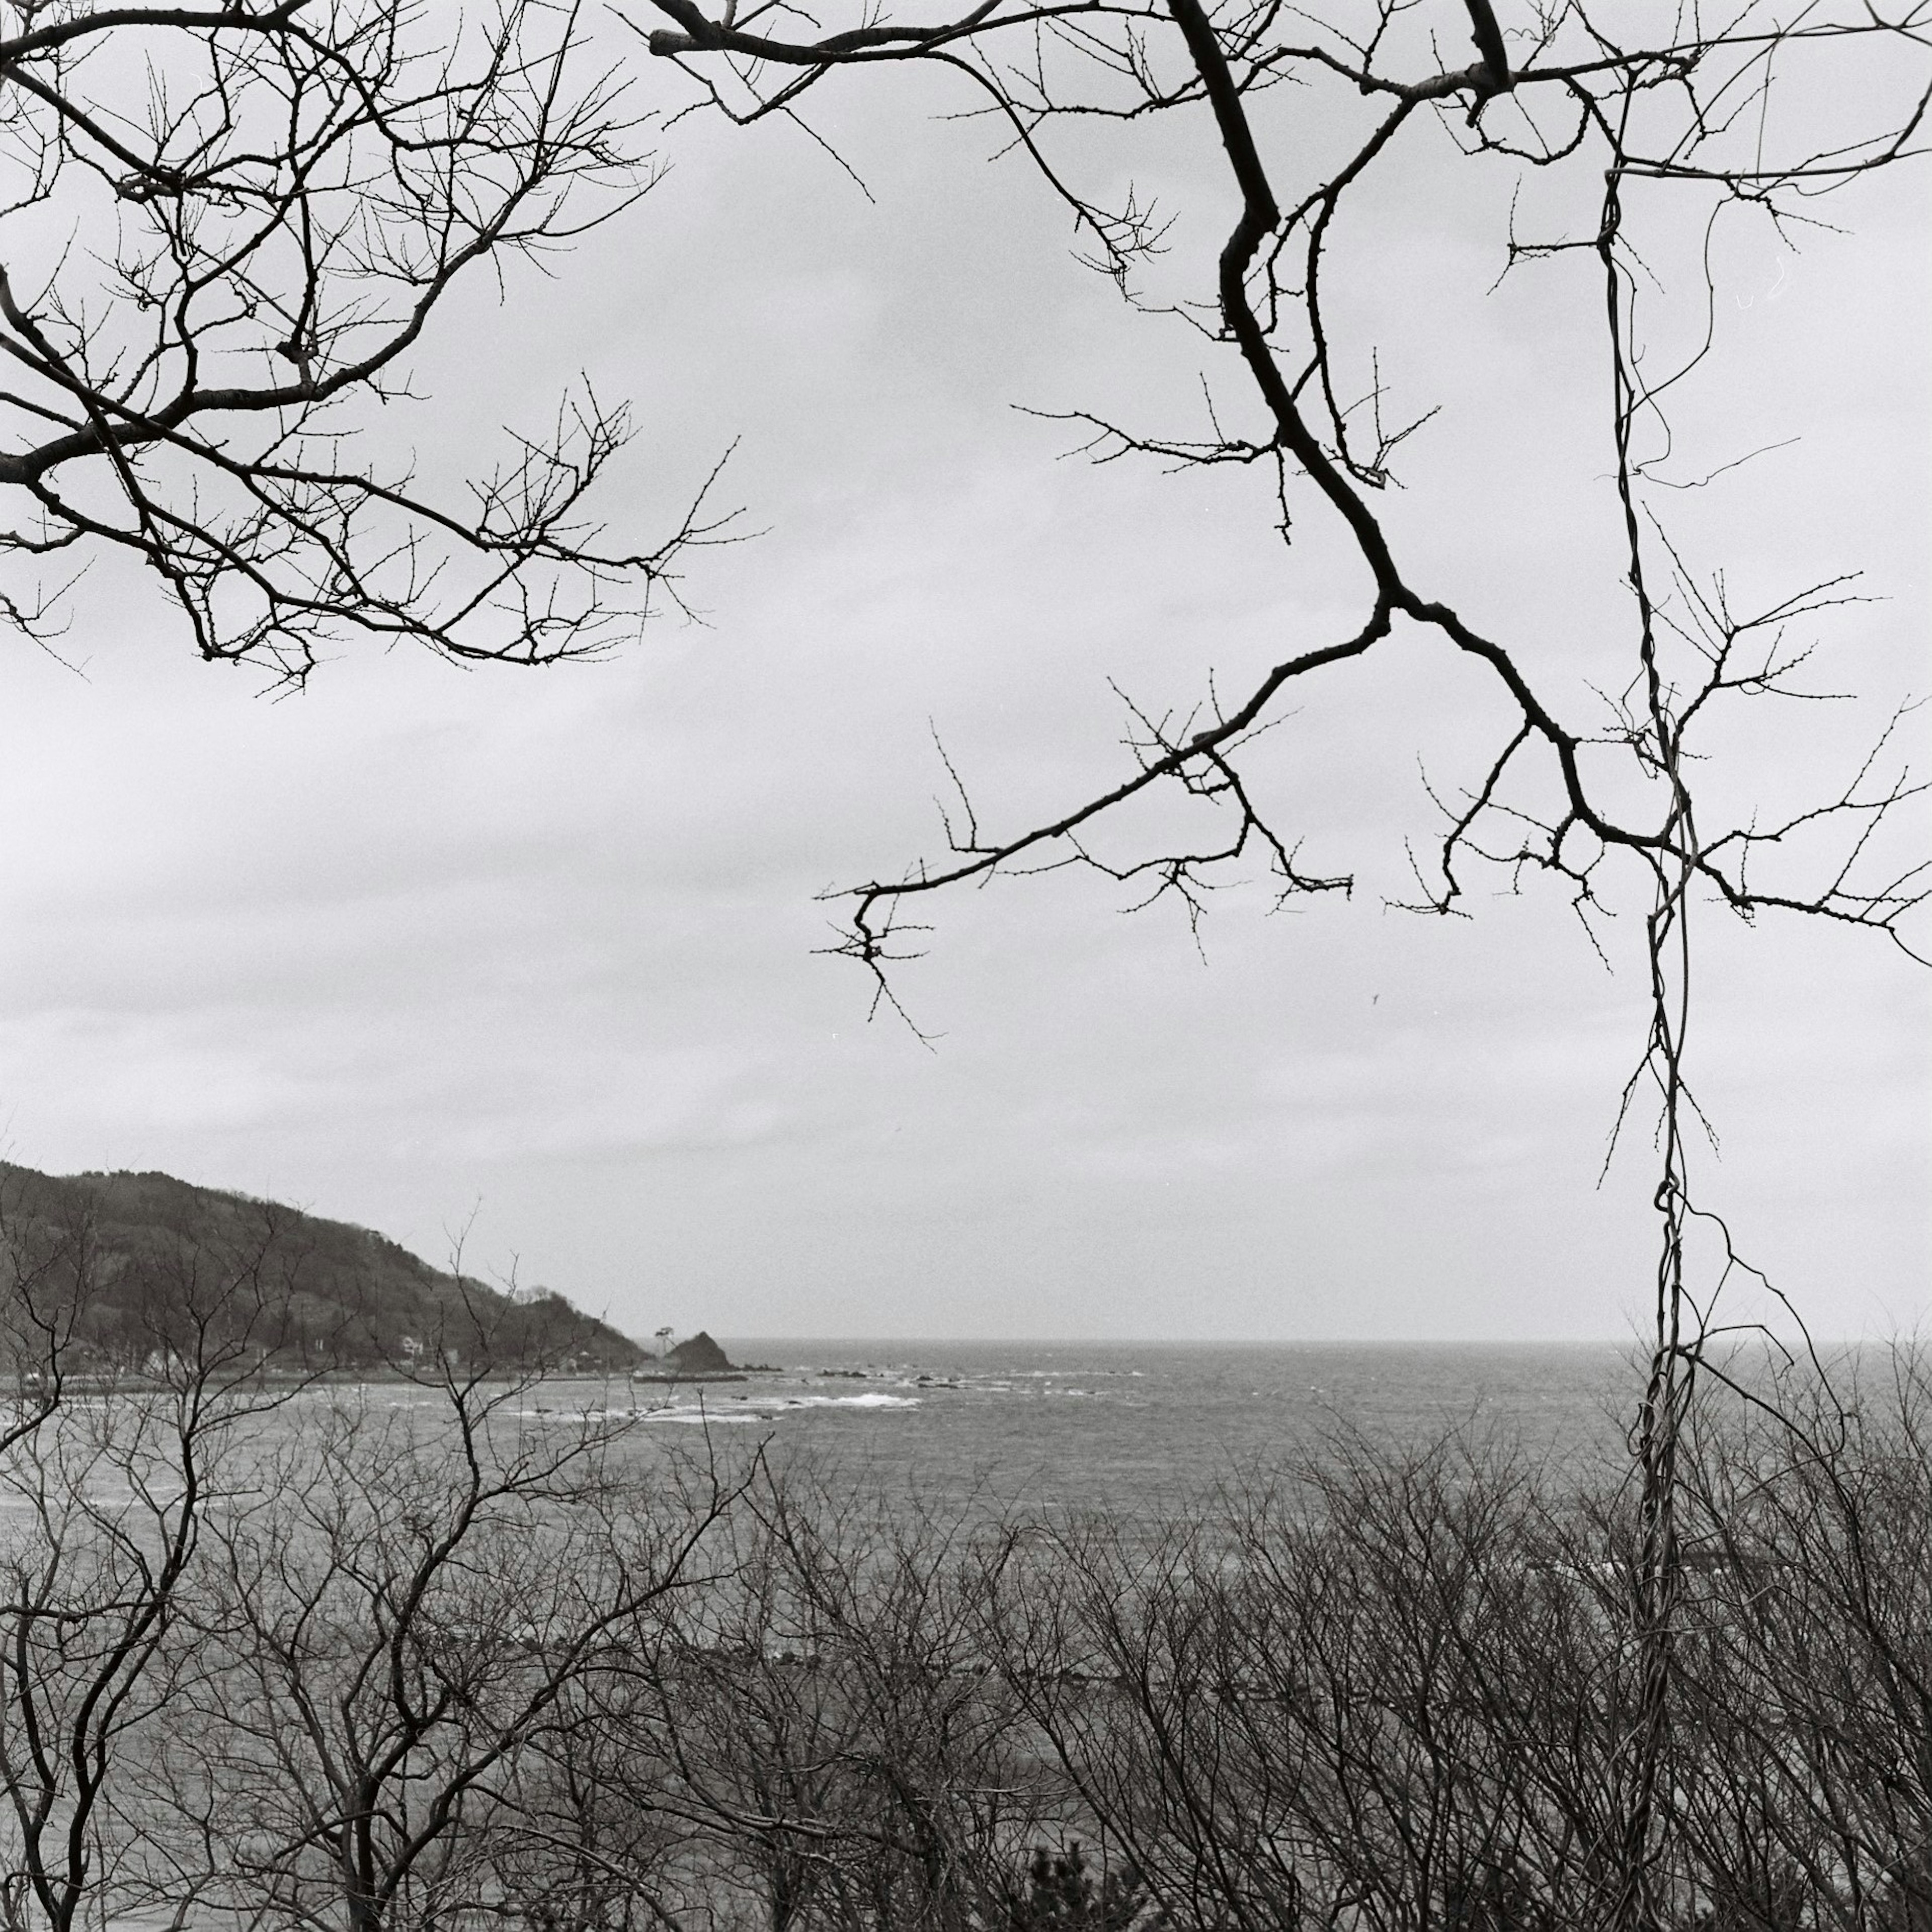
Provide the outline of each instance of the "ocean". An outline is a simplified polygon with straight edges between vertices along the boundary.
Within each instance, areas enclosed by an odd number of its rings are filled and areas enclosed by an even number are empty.
[[[1642,1384],[1630,1351],[1612,1345],[1251,1345],[908,1342],[724,1337],[733,1361],[772,1366],[740,1378],[681,1384],[562,1377],[488,1390],[497,1429],[572,1431],[590,1421],[622,1421],[621,1456],[718,1459],[729,1468],[755,1446],[774,1468],[803,1467],[832,1492],[918,1502],[946,1514],[1102,1512],[1150,1525],[1187,1512],[1223,1484],[1242,1484],[1330,1454],[1335,1438],[1353,1435],[1378,1448],[1420,1444],[1456,1431],[1513,1445],[1546,1462],[1588,1459],[1617,1447]],[[362,1384],[332,1380],[256,1414],[236,1433],[247,1455],[274,1453],[317,1408],[362,1402],[377,1417],[415,1411],[434,1428],[447,1422],[447,1399],[434,1388],[390,1377]],[[90,1498],[116,1507],[132,1499],[127,1472],[110,1460],[87,1478]],[[34,1514],[37,1492],[32,1484],[0,1486],[0,1524]],[[84,1428],[99,1400],[75,1397],[68,1408]],[[158,1494],[179,1487],[150,1473],[144,1480]]]
[[[1642,1384],[1630,1350],[1621,1346],[920,1342],[728,1337],[722,1343],[734,1362],[774,1364],[779,1372],[688,1388],[613,1387],[604,1398],[613,1408],[634,1402],[652,1429],[700,1427],[766,1440],[781,1462],[797,1456],[866,1485],[956,1502],[972,1497],[1025,1507],[1166,1515],[1226,1481],[1268,1471],[1352,1431],[1379,1444],[1418,1444],[1459,1428],[1518,1443],[1532,1456],[1564,1461],[1616,1444]],[[534,1399],[559,1404],[576,1398],[554,1387]]]

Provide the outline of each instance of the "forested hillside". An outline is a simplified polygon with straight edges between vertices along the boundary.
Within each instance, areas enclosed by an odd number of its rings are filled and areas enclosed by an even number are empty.
[[[91,1366],[136,1372],[210,1324],[241,1337],[266,1368],[362,1370],[436,1362],[602,1370],[628,1369],[645,1352],[554,1291],[519,1295],[437,1269],[378,1232],[240,1194],[200,1187],[160,1173],[87,1173],[62,1178],[0,1164],[0,1267],[46,1321],[58,1322]]]

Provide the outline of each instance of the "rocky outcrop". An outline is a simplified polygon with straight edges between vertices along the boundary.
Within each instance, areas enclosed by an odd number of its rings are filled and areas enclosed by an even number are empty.
[[[706,1332],[701,1331],[668,1351],[662,1360],[664,1366],[680,1376],[702,1376],[734,1373],[734,1368],[720,1346]]]

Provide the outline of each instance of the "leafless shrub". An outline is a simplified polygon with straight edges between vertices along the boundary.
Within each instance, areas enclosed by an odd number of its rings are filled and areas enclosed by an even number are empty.
[[[0,1240],[0,1324],[9,1344],[11,1403],[0,1445],[0,1916],[10,1927],[67,1928],[98,1914],[144,1906],[154,1896],[142,1794],[146,1744],[164,1711],[192,1692],[206,1660],[179,1636],[208,1512],[224,1496],[239,1439],[266,1424],[300,1384],[262,1383],[259,1367],[287,1292],[290,1256],[272,1211],[261,1216],[254,1237],[207,1251],[185,1246],[105,1266],[82,1200],[66,1217],[37,1216],[8,1202]]]
[[[1792,1370],[1765,1376],[1743,1420],[1700,1431],[1693,1456],[1695,1553],[1676,1789],[1682,1824],[1720,1923],[1894,1929],[1925,1924],[1932,1912],[1932,1385],[1922,1351],[1901,1346],[1882,1360],[1852,1361],[1832,1379]]]
[[[1028,1846],[1053,1818],[1046,1778],[1011,1690],[986,1655],[979,1612],[987,1570],[1000,1564],[1003,1532],[964,1516],[944,1519],[915,1504],[843,1493],[796,1470],[756,1486],[736,1518],[739,1551],[731,1586],[685,1604],[678,1647],[648,1686],[674,1776],[653,1795],[710,1849],[716,1870],[775,1932],[880,1932],[913,1923],[953,1932],[1004,1924],[1020,1890]]]
[[[192,1766],[199,1796],[190,1807],[209,1855],[208,1886],[233,1910],[390,1932],[500,1906],[534,1870],[555,1876],[558,1850],[579,1866],[579,1905],[589,1911],[604,1889],[589,1861],[595,1844],[555,1830],[559,1784],[583,1768],[559,1738],[583,1716],[577,1694],[585,1679],[649,1639],[669,1598],[715,1583],[713,1538],[731,1499],[724,1481],[702,1471],[685,1487],[662,1468],[624,1468],[613,1459],[626,1422],[526,1416],[528,1381],[492,1382],[479,1366],[446,1377],[433,1401],[394,1402],[366,1395],[312,1406],[254,1472],[252,1495],[208,1526],[212,1552],[196,1605],[199,1640],[220,1663],[182,1708],[178,1756]]]

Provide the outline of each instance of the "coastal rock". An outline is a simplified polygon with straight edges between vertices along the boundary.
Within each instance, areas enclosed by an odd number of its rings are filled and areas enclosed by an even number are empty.
[[[720,1375],[731,1372],[734,1367],[721,1348],[706,1332],[701,1331],[670,1349],[662,1359],[665,1365],[681,1376]]]

